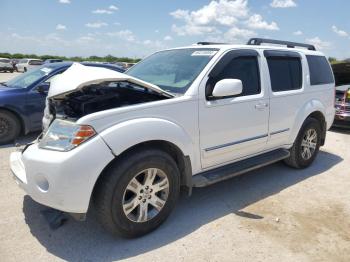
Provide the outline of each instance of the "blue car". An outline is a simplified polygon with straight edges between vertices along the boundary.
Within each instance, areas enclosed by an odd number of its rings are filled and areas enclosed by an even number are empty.
[[[0,83],[0,144],[5,144],[13,141],[21,134],[26,134],[33,131],[41,130],[42,124],[43,113],[45,106],[45,101],[49,88],[51,79],[55,76],[64,72],[67,68],[71,66],[73,62],[62,62],[58,63],[46,64],[34,70],[29,71],[16,77],[5,83]],[[119,66],[108,64],[86,63],[81,63],[86,66],[103,67],[119,72],[124,72],[125,70]]]

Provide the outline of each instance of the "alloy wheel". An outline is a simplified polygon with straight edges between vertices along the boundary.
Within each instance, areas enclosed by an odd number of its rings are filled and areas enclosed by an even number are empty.
[[[317,141],[318,137],[317,136],[317,131],[314,129],[307,129],[303,137],[301,144],[301,155],[304,160],[308,160],[313,156],[317,146]]]
[[[123,195],[123,210],[128,219],[134,222],[145,222],[150,220],[159,214],[159,213],[164,207],[166,202],[169,195],[169,181],[167,175],[161,170],[157,168],[149,168],[142,171],[133,177],[133,178],[129,183],[126,188]]]

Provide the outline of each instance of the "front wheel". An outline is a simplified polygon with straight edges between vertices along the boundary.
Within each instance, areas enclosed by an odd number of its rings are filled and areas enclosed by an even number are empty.
[[[318,153],[321,142],[321,127],[319,121],[313,118],[309,118],[305,120],[305,121],[290,151],[290,157],[283,161],[288,165],[295,168],[305,168],[309,166],[314,160]]]
[[[4,110],[0,110],[0,145],[6,144],[15,140],[18,136],[20,134],[21,126],[20,122],[16,116],[12,113]]]
[[[125,237],[135,237],[143,235],[155,229],[163,223],[174,207],[179,194],[180,183],[179,176],[179,171],[174,160],[167,153],[156,150],[147,150],[126,155],[111,165],[98,182],[94,196],[94,204],[98,218],[102,225],[110,232],[121,235]]]

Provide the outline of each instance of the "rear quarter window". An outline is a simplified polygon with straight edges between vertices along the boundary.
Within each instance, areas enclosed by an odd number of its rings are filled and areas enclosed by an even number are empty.
[[[310,75],[310,84],[312,85],[316,85],[329,84],[334,83],[334,77],[330,66],[327,60],[324,56],[320,56],[306,55],[309,67]]]

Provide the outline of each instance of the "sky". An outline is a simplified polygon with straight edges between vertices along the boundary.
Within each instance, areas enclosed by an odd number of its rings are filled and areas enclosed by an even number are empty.
[[[2,21],[0,28],[0,52],[42,54],[74,56],[108,55],[141,58],[161,49],[190,45],[199,41],[212,41],[242,44],[252,37],[266,37],[276,39],[310,43],[314,45],[328,56],[344,59],[350,57],[350,21],[349,16],[350,0],[215,0],[211,1],[199,0],[58,0],[0,0],[0,6]]]

